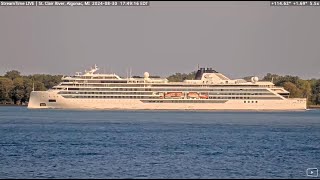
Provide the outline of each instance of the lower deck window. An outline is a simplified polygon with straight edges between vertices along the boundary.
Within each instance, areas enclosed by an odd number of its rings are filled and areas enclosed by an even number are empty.
[[[46,106],[46,103],[40,103],[40,106]]]
[[[56,102],[56,100],[54,99],[49,99],[49,102]]]

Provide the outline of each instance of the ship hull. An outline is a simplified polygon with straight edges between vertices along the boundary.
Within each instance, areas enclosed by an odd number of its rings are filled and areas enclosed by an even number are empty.
[[[33,109],[45,109],[49,108],[62,109],[90,109],[113,110],[117,109],[130,110],[306,110],[306,99],[300,98],[277,100],[253,100],[255,99],[245,100],[241,99],[241,100],[236,99],[228,100],[212,100],[208,101],[204,100],[200,101],[190,101],[179,100],[178,102],[164,99],[163,100],[157,99],[158,100],[152,99],[148,100],[144,99],[111,99],[77,98],[65,98],[60,95],[55,91],[33,91],[30,96],[30,100],[28,104],[28,108]],[[56,102],[52,102],[53,99]]]

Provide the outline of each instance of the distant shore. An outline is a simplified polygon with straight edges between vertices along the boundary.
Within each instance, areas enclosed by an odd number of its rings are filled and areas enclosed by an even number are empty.
[[[310,109],[320,109],[320,105],[311,105],[307,107]]]
[[[0,106],[26,106],[28,105],[24,105],[10,104],[0,104]]]

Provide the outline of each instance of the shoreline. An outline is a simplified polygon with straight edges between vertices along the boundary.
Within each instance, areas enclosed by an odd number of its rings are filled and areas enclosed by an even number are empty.
[[[310,109],[320,109],[320,106],[318,105],[311,105],[307,108]]]

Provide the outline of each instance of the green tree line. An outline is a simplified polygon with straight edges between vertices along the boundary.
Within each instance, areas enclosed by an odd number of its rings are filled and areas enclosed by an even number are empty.
[[[11,70],[13,71],[8,71],[4,76],[0,76],[0,104],[23,104],[29,101],[30,94],[34,87],[35,92],[36,91],[43,91],[48,89],[56,85],[61,81],[62,75],[56,75],[38,74],[23,76],[20,72],[16,70]]]
[[[61,82],[62,75],[35,74],[33,75],[23,76],[18,70],[14,70],[6,72],[4,76],[0,76],[0,104],[22,104],[28,102],[33,87],[35,91],[44,91],[53,87]],[[262,81],[271,81],[277,86],[282,86],[290,92],[290,98],[308,98],[308,105],[320,105],[320,79],[314,79],[303,80],[297,76],[293,76],[289,75],[282,76],[275,74],[269,73],[263,77]],[[187,79],[189,80],[194,79],[196,72],[194,71],[190,73],[176,73],[167,77],[168,80],[172,82],[179,82]],[[245,77],[246,80],[250,80],[251,75],[250,77]]]

